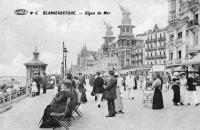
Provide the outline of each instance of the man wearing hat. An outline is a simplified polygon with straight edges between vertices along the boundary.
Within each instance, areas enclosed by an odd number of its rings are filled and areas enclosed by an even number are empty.
[[[188,92],[188,96],[189,100],[188,98],[189,102],[188,100],[188,105],[191,105],[192,101],[195,105],[196,106],[200,105],[200,102],[199,104],[197,98],[196,87],[197,83],[194,78],[194,74],[192,73],[190,73],[187,81],[188,89],[187,87]]]
[[[114,77],[114,73],[113,71],[109,71],[110,79],[109,79],[106,87],[105,88],[106,93],[105,94],[105,99],[107,99],[108,107],[109,114],[105,117],[114,117],[115,115],[115,106],[114,101],[117,97],[116,92],[117,83],[117,79]]]
[[[98,109],[99,108],[101,107],[101,102],[103,90],[104,81],[100,76],[100,72],[97,72],[96,75],[97,76],[95,80],[94,79],[94,84],[93,89],[94,93],[97,98]]]
[[[42,77],[41,77],[39,72],[34,72],[35,75],[33,79],[36,83],[36,84],[38,91],[36,94],[36,95],[40,95],[40,88],[42,81]]]
[[[43,73],[42,82],[43,94],[46,94],[46,90],[47,82],[47,77],[45,72]]]

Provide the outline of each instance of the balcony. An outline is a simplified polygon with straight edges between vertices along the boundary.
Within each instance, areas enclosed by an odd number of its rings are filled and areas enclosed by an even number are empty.
[[[168,42],[167,46],[173,46],[174,44],[174,40],[173,39],[169,41]]]
[[[149,39],[144,42],[149,43],[150,43],[150,40]]]
[[[198,11],[199,7],[199,1],[197,0],[193,0],[189,2],[189,7],[190,11],[194,12]]]
[[[166,38],[164,37],[160,37],[159,36],[158,41],[166,41]]]
[[[177,38],[175,41],[176,44],[181,44],[182,42],[182,38]]]
[[[188,23],[188,27],[187,30],[194,31],[199,29],[199,25],[198,20],[192,20]]]
[[[157,38],[153,38],[152,40],[153,42],[157,42],[158,39]]]
[[[189,46],[188,49],[188,53],[196,53],[200,52],[200,45],[192,45],[194,46]]]
[[[177,64],[182,64],[182,59],[178,59],[174,60],[174,63]]]

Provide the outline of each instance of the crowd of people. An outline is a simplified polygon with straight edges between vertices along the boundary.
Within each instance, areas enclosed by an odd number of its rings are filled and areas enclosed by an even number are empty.
[[[133,73],[129,73],[125,75],[124,74],[120,74],[116,72],[111,71],[110,70],[109,75],[106,73],[102,74],[98,72],[94,75],[90,75],[90,79],[89,82],[90,84],[93,88],[92,94],[90,95],[95,96],[95,100],[99,109],[101,106],[101,100],[106,99],[108,103],[108,109],[109,113],[107,117],[113,117],[118,113],[124,113],[123,110],[123,104],[122,99],[124,90],[125,91],[127,91],[127,95],[129,100],[134,100],[134,95],[135,91],[138,87],[144,91],[148,89],[149,90],[153,91],[152,100],[152,109],[162,109],[164,108],[164,104],[163,99],[162,90],[168,91],[170,88],[172,89],[174,94],[172,98],[171,96],[173,102],[175,106],[184,105],[190,105],[195,104],[193,105],[198,106],[200,103],[198,102],[196,90],[197,81],[195,79],[195,73],[190,73],[187,77],[185,72],[179,72],[181,73],[176,72],[172,75],[171,76],[168,72],[164,74],[162,73],[156,73],[143,76],[134,76],[134,74]]]
[[[113,71],[109,71],[109,73],[102,73],[98,72],[95,74],[89,76],[89,84],[93,87],[92,90],[91,95],[95,97],[96,105],[97,103],[97,108],[102,108],[102,100],[107,100],[108,111],[108,115],[105,117],[114,117],[118,114],[124,114],[123,107],[123,92],[127,90],[127,96],[129,100],[138,100],[134,96],[136,91],[135,90],[139,88],[145,90],[149,89],[153,91],[152,102],[152,109],[164,109],[163,95],[162,94],[163,86],[165,86],[166,90],[172,89],[174,94],[172,100],[175,106],[184,105],[190,105],[194,104],[196,107],[200,104],[197,99],[196,86],[197,84],[193,73],[191,73],[187,76],[184,72],[177,73],[177,72],[172,75],[174,76],[169,76],[169,74],[165,75],[161,75],[160,73],[156,73],[155,76],[150,75],[146,75],[139,79],[133,73],[129,73],[125,75]],[[56,81],[59,89],[58,93],[51,103],[46,108],[43,117],[43,121],[40,127],[45,128],[54,127],[58,125],[54,119],[50,115],[50,113],[55,112],[62,112],[65,110],[67,98],[71,98],[69,108],[67,112],[67,117],[72,117],[72,112],[77,104],[87,103],[86,88],[85,89],[86,81],[86,77],[81,73],[75,76],[69,73],[65,78]],[[32,79],[35,83],[37,88],[39,89],[39,84],[43,81],[38,74]],[[37,95],[41,92],[38,89]],[[39,83],[37,81],[41,81]],[[141,88],[138,86],[142,86]]]
[[[173,77],[173,83],[172,88],[174,92],[174,97],[173,99],[174,105],[178,106],[179,105],[189,105],[194,104],[196,106],[200,105],[200,103],[198,103],[197,95],[196,91],[196,87],[197,83],[195,80],[195,75],[194,73],[190,73],[187,77],[186,73],[182,72],[180,73],[175,73]]]
[[[65,117],[68,118],[72,117],[73,110],[74,110],[76,106],[87,102],[86,92],[85,85],[86,84],[85,77],[82,73],[79,73],[78,76],[74,76],[70,73],[68,73],[65,78],[56,78],[57,85],[58,89],[57,95],[55,96],[50,104],[46,106],[43,116],[40,123],[40,128],[47,128],[58,127],[61,125],[53,118],[52,113],[62,113],[65,111],[67,112],[65,113]],[[70,99],[69,106],[68,104],[67,111],[66,108],[66,103],[68,99]]]
[[[46,94],[47,82],[47,78],[46,73],[43,73],[43,74],[41,77],[39,72],[35,72],[34,75],[33,80],[32,78],[31,89],[31,94],[33,97],[41,95],[40,94],[40,90],[42,87],[43,93],[44,94]]]

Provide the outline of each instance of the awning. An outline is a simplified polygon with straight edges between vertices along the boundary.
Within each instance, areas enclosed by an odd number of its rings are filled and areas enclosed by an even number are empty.
[[[179,72],[185,71],[183,67],[184,66],[177,66],[179,67],[175,67],[171,70]]]
[[[186,60],[185,63],[182,64],[187,65],[189,65],[200,64],[200,54],[198,54],[191,59]]]

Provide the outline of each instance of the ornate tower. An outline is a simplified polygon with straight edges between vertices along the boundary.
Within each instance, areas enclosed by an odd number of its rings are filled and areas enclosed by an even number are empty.
[[[131,55],[132,43],[134,39],[134,36],[132,31],[134,27],[132,24],[130,16],[131,14],[129,10],[127,9],[126,9],[120,5],[119,6],[121,10],[122,14],[121,26],[120,24],[118,27],[120,29],[120,33],[118,37],[119,37],[118,41],[119,53],[120,67],[122,68],[131,66]]]
[[[109,50],[110,52],[109,47],[109,45],[110,47],[113,42],[115,38],[113,35],[112,28],[112,26],[104,21],[104,25],[106,26],[106,32],[104,38],[103,36],[104,41],[103,46],[103,54],[105,55],[109,55]]]
[[[131,22],[130,14],[131,16],[131,14],[129,10],[127,9],[126,9],[120,5],[119,4],[122,14],[122,16],[121,25],[117,26],[121,29],[120,30],[119,38],[125,36],[133,36],[132,30],[134,27]]]

